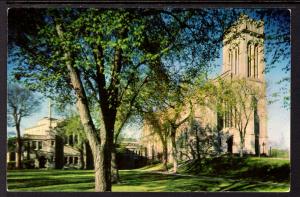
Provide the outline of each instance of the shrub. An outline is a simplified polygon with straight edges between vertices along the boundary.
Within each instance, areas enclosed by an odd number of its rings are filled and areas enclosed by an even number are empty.
[[[14,161],[9,161],[7,164],[7,169],[10,170],[17,168],[16,167],[16,162]]]
[[[34,163],[35,165],[35,161],[32,159],[28,159],[30,160],[24,160],[23,163],[24,168],[29,169],[33,169],[35,167]]]

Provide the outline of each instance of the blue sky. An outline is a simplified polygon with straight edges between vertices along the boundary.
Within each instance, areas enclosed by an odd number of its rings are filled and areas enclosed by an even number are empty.
[[[290,148],[290,110],[282,107],[282,103],[283,102],[279,101],[274,103],[267,106],[268,116],[268,120],[267,124],[268,126],[268,130],[269,142],[272,147]],[[266,79],[268,86],[267,91],[267,95],[270,95],[275,92],[279,92],[281,86],[276,83],[284,77],[290,76],[290,72],[286,73],[281,70],[282,66],[278,63],[266,74]],[[48,99],[45,98],[43,102],[40,110],[28,118],[24,118],[21,124],[21,130],[24,131],[24,129],[35,125],[38,120],[48,115]],[[138,125],[133,123],[125,127],[124,132],[128,136],[136,138],[140,136],[140,131],[141,127]],[[220,74],[221,67],[222,63],[222,56],[213,63],[219,65],[212,73],[212,75]],[[7,127],[8,132],[15,131],[15,128]],[[280,64],[284,64],[291,59],[290,57],[286,57],[288,58]],[[53,117],[59,117],[59,115],[53,111]],[[8,71],[12,70],[11,69],[11,65],[8,65]]]

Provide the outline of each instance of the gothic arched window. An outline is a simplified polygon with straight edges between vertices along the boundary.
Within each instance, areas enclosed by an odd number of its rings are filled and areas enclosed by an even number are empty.
[[[254,44],[248,44],[247,51],[248,60],[247,71],[248,74],[246,75],[249,77],[258,78],[258,66],[259,60],[258,62],[259,57],[258,53],[259,48],[258,44],[252,45]]]
[[[238,74],[239,60],[238,53],[239,55],[239,49],[237,46],[235,49],[235,74]]]
[[[239,52],[239,48],[237,47],[234,48],[229,50],[229,54],[228,55],[229,59],[228,63],[229,61],[229,67],[231,71],[231,73],[238,75],[236,74],[238,74],[239,58],[238,56]]]
[[[258,78],[258,46],[256,43],[254,50],[254,78]]]
[[[230,48],[229,53],[229,67],[232,72],[232,62],[233,60],[232,51]]]
[[[252,76],[251,65],[252,53],[251,55],[252,50],[250,49],[252,49],[252,45],[250,44],[248,44],[247,49],[248,64],[247,67],[247,76],[250,77]]]

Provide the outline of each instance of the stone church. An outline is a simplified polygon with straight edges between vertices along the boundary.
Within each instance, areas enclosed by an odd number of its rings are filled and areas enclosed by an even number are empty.
[[[245,145],[243,151],[244,154],[257,155],[267,155],[268,146],[267,125],[267,112],[266,91],[264,53],[264,26],[263,21],[259,21],[252,19],[246,15],[241,15],[238,19],[225,33],[223,41],[223,61],[221,73],[217,78],[228,80],[243,79],[248,83],[258,87],[261,92],[264,96],[258,100],[255,108],[252,112],[246,129],[245,140]],[[238,130],[232,122],[229,116],[225,114],[219,115],[214,111],[204,106],[196,104],[195,117],[199,124],[204,127],[216,128],[223,136],[218,140],[223,154],[238,154],[240,151],[240,135]],[[151,126],[145,123],[142,133],[142,143],[146,148],[148,158],[161,159],[162,151],[162,145],[158,135],[153,132]],[[188,125],[184,123],[179,129],[179,133],[176,140],[179,141],[179,137],[186,132]],[[172,161],[172,158],[170,142],[168,142],[168,149],[169,161]],[[193,140],[193,139],[186,139],[185,150]],[[186,114],[184,111],[182,117]],[[178,148],[180,153],[180,146]]]

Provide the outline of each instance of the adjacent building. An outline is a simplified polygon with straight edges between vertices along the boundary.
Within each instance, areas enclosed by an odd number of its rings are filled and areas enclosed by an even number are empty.
[[[22,140],[23,145],[23,149],[22,160],[24,165],[32,165],[23,167],[46,168],[54,168],[58,169],[65,168],[89,168],[89,169],[93,167],[93,163],[91,154],[90,149],[87,143],[85,143],[82,150],[77,146],[78,140],[78,135],[72,135],[67,136],[56,133],[58,132],[55,129],[61,120],[53,118],[45,117],[41,119],[33,126],[24,130],[24,134]],[[14,161],[15,159],[15,151],[9,151],[7,154],[7,162]]]

